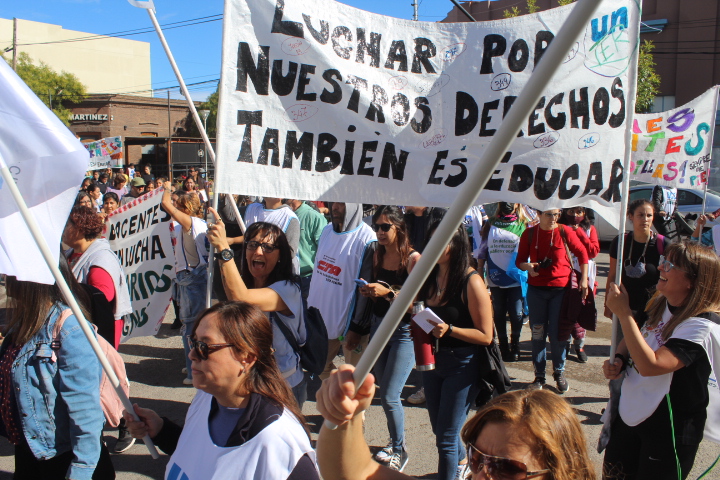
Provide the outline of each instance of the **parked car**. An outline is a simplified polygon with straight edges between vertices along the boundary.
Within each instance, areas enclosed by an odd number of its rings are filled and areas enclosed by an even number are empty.
[[[677,195],[677,210],[680,215],[684,217],[689,214],[700,216],[703,211],[703,205],[704,191],[697,190],[678,188]],[[600,241],[611,241],[618,233],[619,225],[611,225],[603,218],[596,214],[595,225],[598,235]],[[644,184],[630,187],[629,201],[628,204],[637,199],[644,198],[650,200],[653,188],[653,185]],[[720,209],[720,192],[708,189],[707,200],[705,211],[710,213]],[[710,228],[715,225],[720,224],[720,220],[717,219],[706,224],[706,228]],[[628,221],[626,227],[626,231],[630,231],[633,225]],[[687,221],[693,228],[695,225],[695,220],[694,219]]]

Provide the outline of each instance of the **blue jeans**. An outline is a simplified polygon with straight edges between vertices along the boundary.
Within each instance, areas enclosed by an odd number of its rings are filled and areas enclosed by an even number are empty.
[[[532,354],[536,378],[545,378],[546,358],[546,337],[550,337],[551,355],[554,373],[564,373],[567,341],[558,341],[559,316],[564,294],[564,289],[546,290],[528,285],[528,299],[530,315],[530,325],[532,332]]]
[[[480,368],[479,346],[470,346],[453,349],[442,349],[435,355],[436,369],[423,372],[426,401],[432,429],[436,437],[436,444],[439,456],[438,473],[438,480],[454,480],[458,464],[465,456],[465,450],[459,435],[470,408],[479,391],[478,380]]]
[[[193,271],[186,270],[177,273],[176,279],[179,296],[180,318],[183,324],[181,331],[183,345],[184,349],[187,372],[187,378],[192,379],[191,361],[189,357],[190,348],[186,336],[191,334],[194,326],[195,321],[200,314],[206,307],[207,269],[206,265],[196,267]]]
[[[519,341],[522,327],[522,314],[523,306],[522,287],[518,286],[508,288],[490,287],[492,298],[493,314],[494,322],[497,333],[499,339],[507,341],[507,326],[506,315],[509,316],[511,325],[511,337],[512,341]]]
[[[374,366],[376,381],[380,388],[380,400],[386,416],[387,424],[394,451],[399,452],[405,448],[404,431],[404,409],[401,402],[401,392],[415,363],[414,347],[410,334],[410,324],[402,322],[395,331]],[[371,339],[380,324],[382,318],[374,316],[371,320]]]

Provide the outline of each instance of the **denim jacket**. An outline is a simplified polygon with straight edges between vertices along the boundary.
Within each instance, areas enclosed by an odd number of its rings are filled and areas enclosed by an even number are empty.
[[[57,304],[51,308],[45,324],[21,349],[12,366],[12,374],[16,403],[25,438],[34,456],[39,460],[48,459],[71,450],[75,454],[65,478],[75,480],[91,480],[99,458],[104,415],[100,405],[100,389],[101,367],[74,314],[68,317],[61,328],[59,349],[54,351],[51,347],[54,326],[65,305]]]

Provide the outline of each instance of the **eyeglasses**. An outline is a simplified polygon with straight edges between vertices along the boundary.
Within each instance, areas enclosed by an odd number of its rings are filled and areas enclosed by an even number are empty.
[[[666,259],[663,255],[661,255],[659,261],[658,267],[666,272],[668,272],[675,268],[676,269],[685,273],[689,275],[691,275],[690,273],[683,269],[674,265],[673,263],[667,260]]]
[[[372,225],[372,229],[377,233],[380,229],[384,232],[388,232],[394,225],[390,223],[385,223],[381,224],[374,224]]]
[[[528,471],[526,464],[518,461],[506,458],[487,455],[481,452],[473,444],[467,444],[467,451],[468,463],[473,474],[478,474],[484,467],[486,470],[486,474],[496,480],[524,480],[541,476],[551,471],[548,469],[537,471]]]
[[[208,344],[204,342],[197,340],[191,336],[186,336],[188,344],[191,350],[195,350],[196,353],[201,360],[207,360],[210,354],[225,348],[235,346],[232,344]]]
[[[271,253],[280,247],[269,243],[263,243],[255,241],[250,241],[246,243],[247,250],[251,251],[255,251],[258,247],[262,248],[263,253]]]

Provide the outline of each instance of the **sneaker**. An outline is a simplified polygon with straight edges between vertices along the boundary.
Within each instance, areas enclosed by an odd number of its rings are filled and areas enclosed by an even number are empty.
[[[522,323],[523,325],[527,325],[529,322],[529,316],[527,315],[523,315],[522,318]]]
[[[466,480],[470,478],[471,470],[470,472],[469,466],[467,463],[465,464],[458,464],[456,474],[454,480]]]
[[[564,373],[555,373],[554,376],[557,386],[557,390],[558,390],[560,394],[562,394],[566,393],[569,389],[569,384],[565,377],[564,378]]]
[[[119,427],[118,439],[114,447],[114,452],[117,454],[124,452],[131,448],[135,442],[135,438],[131,436],[123,421]]]
[[[391,456],[387,466],[391,469],[400,472],[402,472],[408,462],[409,458],[407,451],[403,449],[401,452],[394,452]]]
[[[580,363],[585,363],[588,361],[588,357],[583,348],[578,348],[577,346],[575,350],[576,352],[577,358]]]
[[[190,378],[186,378],[182,380],[184,385],[188,385],[192,386],[193,384],[193,380]]]
[[[424,392],[424,387],[422,387],[407,398],[407,402],[415,405],[424,403],[426,400]]]
[[[526,390],[542,390],[545,384],[545,378],[537,377],[536,377],[533,382],[529,384],[526,388]]]
[[[381,463],[386,464],[389,462],[393,454],[393,445],[391,440],[387,445],[375,454],[375,460]]]

